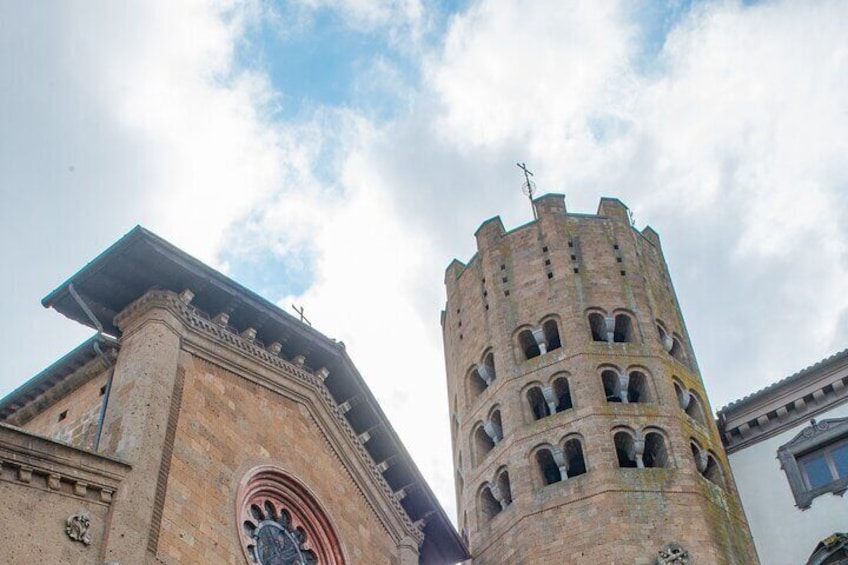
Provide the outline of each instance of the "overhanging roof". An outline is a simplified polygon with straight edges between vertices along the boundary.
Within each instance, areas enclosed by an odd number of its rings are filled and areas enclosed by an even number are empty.
[[[122,333],[114,322],[115,316],[151,289],[163,289],[179,293],[188,288],[195,294],[191,305],[212,316],[223,312],[229,315],[229,325],[238,331],[251,327],[257,330],[257,341],[267,343],[280,342],[283,346],[282,356],[305,355],[308,368],[326,367],[330,373],[325,383],[337,403],[355,399],[355,407],[345,415],[356,433],[369,432],[372,438],[363,444],[375,462],[391,462],[382,474],[393,490],[406,492],[400,503],[413,521],[424,519],[425,542],[421,550],[421,563],[454,563],[471,557],[439,503],[340,342],[330,339],[262,297],[194,258],[148,230],[137,226],[42,300],[43,305],[89,327],[95,326],[69,292],[69,284],[73,285],[94,314],[106,333],[117,337]]]
[[[77,376],[77,371],[99,357],[93,346],[97,342],[106,356],[113,357],[119,345],[110,338],[95,335],[87,340],[0,400],[0,421],[8,421],[18,424],[20,418],[26,420],[45,409],[62,396],[83,383]]]

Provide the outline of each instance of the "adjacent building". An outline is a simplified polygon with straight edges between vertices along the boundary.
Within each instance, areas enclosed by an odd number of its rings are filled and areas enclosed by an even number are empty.
[[[815,565],[848,563],[848,500],[843,496],[848,488],[848,350],[836,354],[721,409],[718,413],[719,423],[731,466],[759,555],[764,563],[779,565],[809,564]]]
[[[4,563],[167,564],[352,565],[364,563],[405,565],[454,563],[468,557],[464,545],[341,344],[333,340],[144,229],[136,228],[46,297],[43,304],[98,333],[0,401],[0,548]]]
[[[653,229],[635,230],[626,207],[616,199],[602,198],[597,215],[568,213],[563,195],[550,194],[534,200],[536,220],[507,232],[498,216],[484,222],[476,232],[477,252],[466,264],[455,259],[446,270],[447,303],[442,318],[450,407],[459,527],[470,549],[474,565],[511,563],[731,564],[748,565],[759,563],[662,252],[659,236]]]

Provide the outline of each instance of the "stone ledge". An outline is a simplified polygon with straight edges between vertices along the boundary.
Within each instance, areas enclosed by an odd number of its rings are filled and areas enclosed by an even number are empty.
[[[105,505],[110,504],[124,477],[131,469],[130,465],[116,459],[73,447],[6,424],[0,424],[0,480],[49,491],[59,495],[83,499]]]

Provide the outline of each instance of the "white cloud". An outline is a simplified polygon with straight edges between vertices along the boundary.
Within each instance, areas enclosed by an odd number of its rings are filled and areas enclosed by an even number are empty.
[[[842,289],[846,277],[848,108],[848,41],[840,25],[848,14],[842,2],[709,3],[695,9],[674,27],[656,61],[646,61],[637,16],[631,3],[494,1],[476,3],[450,20],[444,43],[420,59],[423,87],[405,82],[396,69],[375,60],[368,79],[382,91],[396,87],[409,109],[387,124],[371,121],[355,108],[321,108],[302,123],[280,123],[272,112],[279,95],[261,69],[244,70],[236,60],[237,47],[256,18],[268,16],[267,7],[254,3],[149,3],[144,6],[64,4],[51,19],[23,7],[21,33],[0,34],[1,85],[13,95],[0,111],[2,130],[16,132],[14,147],[0,139],[0,187],[16,186],[17,212],[2,211],[4,241],[19,241],[27,230],[39,230],[56,242],[42,262],[51,271],[20,271],[0,307],[31,326],[18,301],[37,309],[38,289],[59,281],[136,222],[144,223],[195,255],[219,264],[228,246],[247,256],[287,257],[305,247],[314,259],[314,284],[296,299],[319,329],[343,341],[449,512],[454,507],[446,399],[438,320],[443,270],[452,255],[466,261],[473,252],[473,230],[487,217],[500,213],[509,227],[529,218],[514,161],[527,161],[543,191],[567,191],[571,210],[592,212],[601,193],[620,196],[660,232],[710,391],[719,405],[824,356],[845,342],[837,327],[848,318],[848,299]],[[356,30],[387,34],[395,46],[408,33],[412,40],[435,19],[417,2],[302,1],[306,10],[335,9]],[[31,360],[14,366],[13,374],[45,364],[73,344],[69,336],[49,351],[25,347],[32,328],[7,349]],[[10,245],[2,250],[26,267],[33,252]],[[44,212],[44,200],[63,213]]]

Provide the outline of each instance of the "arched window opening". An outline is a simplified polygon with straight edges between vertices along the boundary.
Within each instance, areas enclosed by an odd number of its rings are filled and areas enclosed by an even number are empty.
[[[674,387],[676,397],[679,405],[681,409],[685,411],[690,401],[690,398],[688,393],[677,379],[673,375],[672,380]]]
[[[457,438],[459,431],[459,420],[457,415],[454,411],[452,418],[453,428],[453,432],[454,438]]]
[[[543,395],[542,390],[538,387],[532,387],[527,392],[527,400],[530,406],[534,420],[539,420],[550,415],[549,405]]]
[[[581,443],[579,439],[574,438],[569,440],[565,443],[564,450],[565,457],[567,464],[567,475],[569,478],[581,475],[586,473],[586,466]]]
[[[606,337],[605,318],[601,313],[593,312],[588,315],[590,329],[593,341],[603,342],[607,341]]]
[[[504,507],[509,505],[512,501],[511,486],[508,472],[505,469],[498,477],[496,482],[497,488],[501,497],[502,506]]]
[[[553,390],[557,403],[556,412],[560,412],[572,408],[573,406],[570,390],[567,378],[563,377],[559,377],[553,381]]]
[[[488,385],[475,366],[469,373],[467,378],[468,384],[468,398],[471,400],[475,399],[481,395],[486,389]]]
[[[673,339],[671,335],[669,335],[661,321],[657,321],[657,329],[658,337],[665,351],[670,353],[672,349],[673,345]]]
[[[672,357],[680,362],[686,364],[685,356],[680,340],[676,337],[672,337],[671,340],[672,344],[669,353]]]
[[[633,328],[633,324],[630,316],[623,314],[619,314],[615,316],[614,337],[614,342],[621,343],[632,343],[636,341]]]
[[[493,495],[489,487],[487,486],[481,490],[479,497],[479,504],[482,520],[483,522],[487,522],[494,518],[497,514],[501,512],[501,505]]]
[[[472,441],[474,448],[474,459],[475,465],[479,465],[488,453],[493,449],[495,444],[491,437],[486,432],[482,424],[480,424],[474,429]]]
[[[550,450],[546,449],[541,449],[537,451],[535,456],[538,469],[544,485],[548,485],[553,484],[562,480],[561,472]]]
[[[464,489],[464,480],[462,475],[459,469],[457,469],[456,472],[456,484],[458,489],[458,493],[460,497]]]
[[[492,352],[488,352],[484,357],[483,362],[484,372],[487,372],[490,377],[490,381],[495,380],[497,376],[495,367],[494,356]]]
[[[614,443],[618,461],[619,468],[633,468],[637,467],[636,448],[634,437],[627,432],[621,431],[614,434]]]
[[[521,350],[527,360],[540,356],[541,352],[537,343],[531,331],[526,329],[521,332],[518,337]]]
[[[548,352],[561,347],[561,342],[557,322],[551,319],[544,322],[543,327],[542,325]]]
[[[627,394],[629,403],[647,403],[652,401],[648,383],[648,379],[646,375],[640,371],[631,371],[629,377]]]
[[[503,439],[503,430],[500,410],[495,409],[491,414],[488,420],[484,421],[484,430],[490,437],[495,444],[496,444]]]
[[[690,390],[688,393],[689,399],[689,403],[685,410],[686,414],[698,422],[704,425],[706,424],[703,406],[699,397],[697,394]]]
[[[648,432],[645,437],[644,452],[643,459],[645,467],[651,468],[658,467],[668,467],[668,453],[663,436],[655,432]]]
[[[720,465],[712,452],[709,452],[707,458],[707,464],[706,468],[702,474],[708,480],[722,489],[724,488],[724,480]]]
[[[617,403],[622,402],[621,385],[619,375],[616,371],[609,369],[602,371],[602,379],[604,390],[604,392],[607,402],[613,402]]]

